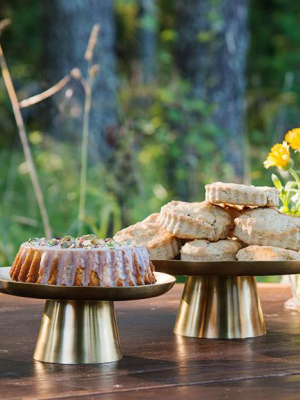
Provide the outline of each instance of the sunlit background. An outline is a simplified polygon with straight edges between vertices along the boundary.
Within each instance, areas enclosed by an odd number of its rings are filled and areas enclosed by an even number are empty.
[[[172,199],[199,201],[204,200],[204,184],[217,180],[272,185],[269,171],[263,169],[262,163],[271,145],[282,140],[287,130],[299,125],[300,100],[299,96],[300,40],[299,21],[300,3],[283,0],[175,0],[42,0],[1,0],[0,18],[12,20],[0,36],[1,45],[19,99],[28,137],[52,230],[53,236],[93,232],[103,237],[111,236],[119,229],[144,218]],[[10,265],[20,243],[33,236],[45,236],[44,229],[8,94],[4,82],[0,76],[0,265]],[[88,139],[86,199],[81,229],[78,221],[80,196],[84,196],[81,181],[83,131]],[[34,104],[25,101],[59,83],[56,94]],[[85,55],[92,27],[100,22],[100,33],[92,45],[92,58]],[[87,100],[86,81],[92,85],[91,109],[84,111]],[[83,124],[84,116],[89,117],[89,126]]]

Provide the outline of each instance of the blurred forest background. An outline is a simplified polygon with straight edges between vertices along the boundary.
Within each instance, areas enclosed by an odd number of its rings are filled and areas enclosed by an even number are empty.
[[[88,148],[87,188],[83,233],[93,232],[101,236],[110,236],[122,227],[142,219],[172,199],[199,201],[204,200],[204,184],[218,180],[271,185],[270,172],[263,169],[262,164],[271,145],[281,140],[288,129],[299,126],[300,98],[300,33],[299,28],[300,2],[280,0],[76,0],[0,0],[0,19],[9,18],[11,23],[0,36],[1,45],[20,101],[45,91],[67,76],[68,83],[56,94],[46,100],[27,107],[24,101],[22,111],[48,214],[53,235],[77,234],[84,109],[86,93],[82,84],[92,65],[84,58],[92,27],[99,22],[101,27],[94,52],[93,86]],[[44,236],[44,230],[9,99],[3,80],[0,75],[0,264],[9,266],[20,243],[32,236]]]

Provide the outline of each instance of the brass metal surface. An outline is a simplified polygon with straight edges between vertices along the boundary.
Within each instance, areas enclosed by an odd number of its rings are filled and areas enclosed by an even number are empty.
[[[10,279],[9,274],[10,267],[0,268],[0,292],[17,296],[47,299],[34,355],[35,360],[49,363],[72,364],[86,364],[114,362],[122,358],[117,324],[114,310],[113,301],[145,299],[162,295],[171,289],[176,281],[175,277],[162,273],[154,273],[158,281],[152,285],[108,288],[96,287],[75,287],[44,285],[31,283],[15,282]]]
[[[153,263],[157,271],[175,275],[196,276],[260,276],[283,275],[291,275],[300,273],[300,261],[217,261],[192,261],[190,262],[178,260],[152,260]]]
[[[263,316],[257,291],[255,276],[282,275],[290,275],[300,273],[300,261],[222,261],[218,262],[198,261],[189,262],[178,260],[153,260],[156,270],[176,275],[188,276],[183,293],[174,330],[176,334],[190,337],[224,339],[239,339],[260,336],[266,333]]]
[[[0,268],[0,292],[7,294],[25,297],[44,299],[91,301],[119,301],[143,299],[162,295],[172,288],[176,281],[175,277],[163,273],[155,272],[157,283],[150,285],[132,286],[105,288],[107,287],[86,287],[72,286],[46,285],[31,283],[16,282],[11,280],[9,276],[10,267]]]
[[[256,282],[254,277],[194,277],[187,278],[174,329],[174,333],[184,336],[202,338],[225,339],[238,339],[254,337],[264,335],[266,331],[262,312],[257,290]]]
[[[38,361],[51,363],[70,364],[82,364],[114,362],[122,358],[122,353],[120,347],[120,343],[113,302],[90,302],[68,301],[47,300],[45,307],[40,330],[33,358]]]

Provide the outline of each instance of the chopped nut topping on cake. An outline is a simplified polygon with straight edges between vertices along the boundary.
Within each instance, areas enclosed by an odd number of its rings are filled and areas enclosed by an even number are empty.
[[[106,247],[112,250],[123,246],[130,247],[131,245],[131,241],[126,241],[118,242],[110,238],[106,239],[102,239],[93,234],[88,234],[80,237],[66,236],[62,237],[58,237],[47,240],[46,238],[29,238],[28,243],[34,246],[45,246],[65,248],[83,248],[90,249],[95,248]]]

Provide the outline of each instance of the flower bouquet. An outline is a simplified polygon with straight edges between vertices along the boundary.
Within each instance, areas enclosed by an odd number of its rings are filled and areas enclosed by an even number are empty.
[[[273,146],[264,163],[265,168],[274,167],[278,168],[283,178],[287,178],[290,176],[292,179],[283,184],[281,179],[276,175],[272,173],[272,180],[275,187],[279,190],[280,194],[279,196],[282,204],[280,211],[289,215],[300,216],[300,179],[297,170],[294,169],[294,162],[292,158],[290,149],[295,152],[300,152],[300,128],[295,128],[287,133],[285,136],[285,140],[280,144],[276,144]],[[291,286],[293,295],[292,299],[288,300],[285,304],[287,308],[300,311],[300,274],[296,275],[290,275]]]

